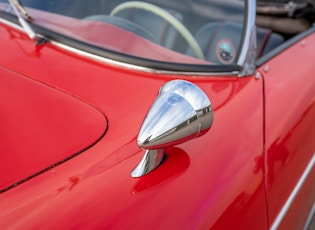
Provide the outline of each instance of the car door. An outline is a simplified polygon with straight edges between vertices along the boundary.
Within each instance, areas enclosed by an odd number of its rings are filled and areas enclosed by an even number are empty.
[[[266,190],[270,225],[271,229],[302,229],[306,223],[308,217],[311,218],[310,214],[315,198],[315,171],[314,167],[315,157],[315,125],[314,121],[315,115],[315,81],[314,74],[315,68],[314,64],[315,54],[315,38],[314,29],[312,29],[288,41],[277,50],[268,56],[269,61],[260,64],[260,73],[264,76],[265,88],[265,139],[266,161]]]

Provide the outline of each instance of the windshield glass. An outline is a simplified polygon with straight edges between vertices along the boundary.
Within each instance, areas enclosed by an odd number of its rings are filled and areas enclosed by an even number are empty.
[[[44,0],[21,0],[22,5],[26,8],[34,23],[57,33],[103,49],[113,51],[120,54],[165,62],[178,63],[222,65],[235,65],[240,50],[245,13],[245,0],[186,0],[182,1],[176,0],[129,1],[119,0]],[[15,14],[7,0],[0,0],[0,9],[13,14]]]

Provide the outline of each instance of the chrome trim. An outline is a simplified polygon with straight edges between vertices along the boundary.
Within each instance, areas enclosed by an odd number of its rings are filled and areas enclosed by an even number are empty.
[[[311,226],[312,228],[315,224],[315,201],[314,201],[311,211],[303,228],[303,230],[311,230]]]
[[[270,229],[271,230],[276,230],[279,226],[282,220],[286,214],[292,204],[298,193],[305,181],[307,177],[313,168],[313,167],[315,164],[315,153],[314,153],[312,158],[304,171],[298,182],[287,200],[284,206],[283,206],[276,219],[273,223]]]
[[[152,171],[159,166],[163,158],[165,149],[172,146],[185,142],[198,137],[206,133],[212,125],[214,116],[211,103],[206,94],[198,87],[194,84],[190,82],[182,80],[173,80],[166,83],[160,90],[159,94],[149,110],[143,122],[137,138],[137,143],[140,148],[147,150],[147,151],[141,161],[131,173],[131,177],[140,177]]]
[[[0,23],[2,23],[11,27],[13,27],[13,28],[22,32],[25,32],[23,28],[21,27],[22,26],[15,23],[13,23],[5,19],[0,17]]]
[[[239,71],[226,72],[200,72],[190,71],[192,72],[186,71],[185,72],[177,71],[163,70],[155,69],[143,66],[140,66],[119,61],[107,58],[86,52],[59,42],[53,41],[47,41],[54,45],[60,48],[76,54],[83,57],[89,58],[95,61],[96,61],[113,66],[122,68],[130,70],[134,70],[147,73],[150,73],[162,75],[184,76],[210,76],[208,77],[217,76],[237,76],[239,75]]]
[[[45,38],[41,35],[37,33],[34,33],[35,38],[36,36],[35,40],[32,39],[29,35],[27,31],[20,25],[9,21],[0,17],[0,23],[2,23],[9,26],[14,28],[15,29],[21,31],[19,32],[23,32],[28,35],[30,39],[34,41],[35,41],[36,46],[37,45],[41,45],[45,43],[46,42],[46,38]],[[21,23],[20,20],[19,22]]]
[[[184,80],[172,80],[163,85],[156,99],[145,117],[138,135],[137,142],[138,146],[143,149],[155,149],[169,147],[186,141],[199,136],[208,131],[213,122],[213,112],[211,103],[208,97],[199,87],[192,83]]]
[[[28,36],[29,38],[35,42],[35,44],[42,44],[45,42],[45,38],[42,36],[41,36],[35,32],[29,23],[29,21],[32,21],[32,19],[29,15],[28,13],[18,0],[8,0],[16,15],[20,24],[24,30],[24,31]],[[21,14],[22,12],[23,16]]]
[[[246,9],[247,14],[245,30],[245,35],[242,46],[242,49],[237,62],[237,65],[242,67],[242,69],[238,76],[242,77],[245,76],[252,75],[255,73],[256,65],[255,66],[256,60],[257,45],[256,32],[255,20],[256,16],[256,0],[248,0],[247,2],[246,0],[247,11]]]
[[[256,65],[257,43],[256,26],[253,26],[251,31],[250,38],[250,42],[249,44],[247,56],[245,62],[242,67],[242,69],[239,75],[241,77],[245,76],[252,75],[255,73],[256,69]]]
[[[152,150],[146,150],[145,154],[141,161],[131,173],[131,177],[136,178],[140,177],[152,171],[159,166],[162,161],[163,161],[165,154],[165,149],[156,149]]]

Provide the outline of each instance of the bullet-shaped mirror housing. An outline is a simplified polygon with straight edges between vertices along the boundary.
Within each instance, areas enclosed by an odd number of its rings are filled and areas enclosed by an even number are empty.
[[[145,155],[139,165],[135,168],[131,174],[134,177],[138,177],[146,174],[158,166],[163,159],[165,148],[179,144],[202,135],[209,130],[213,122],[213,113],[210,101],[205,93],[197,86],[190,82],[182,80],[174,80],[166,83],[161,89],[157,97],[146,116],[141,128],[137,139],[137,143],[140,148],[147,150]]]

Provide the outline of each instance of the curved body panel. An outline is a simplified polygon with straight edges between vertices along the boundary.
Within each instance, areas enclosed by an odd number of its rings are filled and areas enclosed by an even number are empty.
[[[1,67],[0,72],[1,81],[0,88],[0,102],[1,114],[0,131],[1,135],[0,154],[1,161],[0,172],[1,176],[0,183],[0,191],[21,182],[27,178],[34,176],[39,172],[70,158],[91,146],[103,136],[107,129],[107,124],[106,119],[102,113],[91,106],[76,98],[21,75],[11,70]]]
[[[269,212],[271,223],[273,223],[279,215],[289,198],[306,168],[315,156],[315,126],[314,122],[315,116],[315,84],[314,77],[315,67],[313,64],[315,56],[313,45],[315,41],[315,35],[313,34],[298,41],[290,48],[270,61],[265,63],[260,70],[263,73],[265,81],[265,97],[266,103],[265,107],[266,127],[266,163],[267,171],[266,178],[267,198],[269,206]],[[306,178],[306,182],[297,187],[300,190],[286,212],[286,216],[280,224],[278,229],[299,229],[303,228],[314,201],[315,187],[314,163],[311,170]],[[296,210],[299,210],[300,215],[296,215]]]
[[[315,84],[314,71],[315,37],[312,25],[315,19],[315,4],[272,3],[268,1],[260,1],[250,0],[239,1],[229,0],[168,1],[152,0],[139,2],[131,3],[132,7],[113,15],[114,9],[127,1],[106,0],[89,2],[46,1],[21,0],[26,8],[17,1],[0,0],[0,150],[0,204],[0,229],[167,229],[197,229],[292,230],[314,228],[315,190]],[[302,28],[293,35],[292,30],[278,25],[283,23],[288,27],[304,23]],[[256,12],[260,24],[262,19],[266,28],[259,27],[255,19]],[[189,39],[181,37],[185,31],[190,33]],[[270,19],[275,25],[267,26]]]
[[[12,220],[15,220],[15,227],[34,228],[44,225],[48,228],[74,228],[78,226],[90,228],[134,228],[150,227],[157,228],[174,227],[184,229],[213,227],[219,229],[223,226],[247,226],[249,230],[259,222],[263,229],[267,228],[263,173],[263,122],[262,80],[251,78],[213,78],[201,77],[193,81],[201,87],[211,99],[215,116],[212,129],[202,137],[166,150],[168,160],[156,170],[142,178],[135,179],[129,176],[130,172],[140,160],[143,153],[136,145],[136,137],[143,118],[163,83],[175,76],[161,76],[133,71],[122,70],[78,57],[47,44],[38,49],[34,48],[32,42],[7,27],[1,26],[1,44],[8,44],[2,49],[13,51],[1,57],[2,63],[17,71],[29,66],[23,73],[46,84],[55,86],[93,105],[105,113],[109,123],[108,132],[96,145],[74,158],[1,195],[1,228],[12,226]],[[166,215],[172,216],[161,222],[156,221]],[[19,61],[11,62],[15,55],[20,55]],[[239,218],[240,215],[256,218]],[[19,43],[23,43],[23,49],[20,48]],[[35,215],[38,221],[32,221]],[[246,117],[247,123],[241,122]],[[70,204],[65,209],[65,202]],[[15,34],[13,38],[8,35]]]

